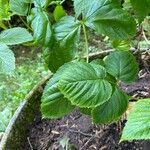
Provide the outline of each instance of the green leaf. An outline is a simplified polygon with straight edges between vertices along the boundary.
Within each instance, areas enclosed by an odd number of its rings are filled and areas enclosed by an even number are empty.
[[[80,14],[82,14],[83,19],[86,25],[91,28],[96,30],[98,33],[107,35],[108,36],[113,39],[117,39],[122,40],[131,38],[135,34],[136,30],[136,24],[133,18],[128,15],[120,6],[119,1],[109,0],[74,0],[74,6],[76,15],[78,18]]]
[[[56,72],[59,67],[68,62],[72,60],[75,56],[73,49],[71,49],[72,44],[70,47],[65,46],[61,46],[57,41],[54,41],[50,44],[52,44],[51,46],[44,49],[44,57],[46,65],[52,72]]]
[[[52,2],[54,1],[52,0],[46,0],[45,5],[44,3],[44,8],[47,8],[51,3]]]
[[[2,33],[1,31],[0,38],[0,44],[12,45],[19,44],[31,41],[33,40],[33,37],[31,35],[26,29],[18,27],[16,27],[14,28],[8,29],[3,31]]]
[[[45,61],[48,67],[52,72],[56,72],[57,69],[65,63],[71,61],[75,56],[76,49],[77,47],[77,43],[80,37],[80,26],[79,21],[75,21],[75,18],[74,18],[70,16],[65,16],[67,17],[64,17],[56,24],[54,29],[55,33],[54,34],[53,41],[51,41],[51,45],[44,50],[44,53]]]
[[[112,43],[114,49],[118,50],[129,51],[131,47],[130,44],[130,42],[126,40],[121,41],[123,40],[114,40]]]
[[[33,0],[22,0],[23,2],[28,3],[32,3]]]
[[[111,75],[107,72],[105,79],[111,83],[115,85],[116,85],[117,81],[115,77]],[[100,65],[105,68],[105,64],[104,60],[100,59],[96,59],[91,62],[89,63],[91,64],[95,64]]]
[[[76,17],[80,17],[78,16],[82,14],[82,15],[84,19],[85,20],[90,17],[102,6],[110,3],[110,1],[108,0],[91,0],[93,1],[89,0],[73,0],[74,2],[74,10],[75,8]]]
[[[47,13],[39,8],[35,8],[31,10],[33,11],[32,12],[31,16],[28,16],[32,18],[30,21],[31,21],[31,26],[33,30],[34,34],[33,36],[35,40],[35,42],[39,43],[37,44],[43,44],[41,45],[46,46],[50,45],[52,33],[51,24]]]
[[[90,64],[95,64],[100,65],[104,67],[105,67],[105,61],[104,63],[103,59],[96,59],[92,61],[91,60]]]
[[[0,23],[0,28],[4,29],[8,29],[7,28],[3,22],[1,20]]]
[[[112,88],[110,83],[104,79],[106,75],[106,71],[102,66],[93,64],[89,64],[84,62],[73,62],[75,63],[71,63],[65,71],[65,72],[62,76],[58,84],[58,87],[65,97],[70,100],[72,104],[81,107],[86,107],[90,108],[98,106],[102,104],[107,101],[110,97],[112,93]]]
[[[106,57],[105,62],[106,68],[109,73],[113,76],[114,76],[120,80],[121,80],[128,83],[129,82],[134,81],[138,76],[138,65],[135,58],[130,52],[124,51],[116,51],[114,52],[113,52],[109,55]]]
[[[44,5],[45,5],[47,0],[33,0],[33,2],[36,8],[37,7],[44,7]]]
[[[29,3],[26,2],[28,1],[22,0],[10,0],[10,10],[14,13],[22,16],[26,16],[28,12],[29,8]]]
[[[111,123],[116,121],[120,119],[120,118],[127,109],[128,104],[128,100],[129,98],[124,92],[117,88],[116,87],[115,91],[112,96],[108,101],[101,105],[96,108],[93,109],[92,114],[93,118],[93,122],[96,123],[102,124]]]
[[[44,90],[44,92],[42,98],[41,110],[44,118],[52,118],[50,119],[58,118],[62,117],[70,112],[75,108],[73,107],[75,106],[71,105],[70,101],[68,101],[65,97],[64,99],[63,93],[62,95],[57,87],[58,82],[62,74],[65,70],[67,66],[68,65],[64,65],[64,66],[60,68],[48,82]]]
[[[131,3],[134,9],[140,23],[141,23],[144,19],[150,12],[150,1],[148,0],[131,0]]]
[[[134,36],[134,35],[136,31],[136,24],[134,19],[128,15],[125,11],[118,7],[112,4],[107,4],[109,5],[102,5],[100,9],[98,9],[98,10],[92,19],[93,20],[94,28],[97,32],[101,34],[106,34],[104,35],[111,37],[109,38],[121,40],[129,39]]]
[[[0,21],[5,20],[9,20],[10,18],[10,14],[9,9],[10,11],[9,4],[8,0],[0,0]]]
[[[87,108],[80,108],[80,112],[86,115],[87,115],[91,116],[91,110],[93,109]]]
[[[0,73],[8,73],[12,72],[15,68],[15,58],[13,52],[6,46],[8,45],[0,44]]]
[[[55,34],[57,41],[61,42],[62,45],[70,45],[70,43],[73,43],[73,46],[77,41],[78,39],[79,41],[80,35],[81,26],[80,22],[73,17],[71,16],[67,16],[63,17],[57,24],[56,22],[55,29]]]
[[[66,16],[66,13],[64,9],[61,5],[57,5],[53,13],[54,14],[54,18],[57,23],[62,17]]]
[[[132,140],[137,139],[135,140],[146,139],[150,139],[150,131],[149,133],[150,127],[150,99],[142,99],[137,102],[136,103],[133,107],[130,113],[129,112],[128,120],[123,130],[123,135],[122,133],[121,141]]]

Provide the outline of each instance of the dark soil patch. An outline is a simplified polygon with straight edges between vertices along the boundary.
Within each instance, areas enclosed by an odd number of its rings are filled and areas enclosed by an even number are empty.
[[[109,125],[94,125],[91,123],[91,119],[87,116],[83,115],[78,111],[80,110],[76,110],[69,115],[61,119],[55,120],[49,120],[41,119],[41,117],[37,117],[30,131],[27,139],[25,145],[23,145],[23,149],[28,150],[32,149],[37,150],[63,150],[62,146],[60,145],[61,141],[66,139],[67,142],[68,140],[68,147],[70,147],[70,150],[147,150],[150,148],[145,144],[146,142],[145,141],[141,141],[123,142],[119,144],[119,142],[122,130],[126,121],[127,120],[120,121],[120,122]],[[142,74],[136,82],[130,85],[121,84],[122,88],[130,95],[134,97],[147,97],[148,93],[148,88],[150,81],[150,75],[146,72],[144,75],[142,72]]]
[[[124,125],[125,122],[121,122],[112,124],[111,125],[103,126],[98,125],[98,126],[91,124],[91,120],[88,116],[82,115],[76,110],[70,115],[60,120],[51,121],[38,119],[35,122],[29,136],[25,149],[31,149],[31,145],[32,145],[33,149],[38,150],[62,150],[62,148],[60,144],[60,142],[63,138],[67,137],[69,141],[69,146],[70,144],[73,148],[71,149],[80,150],[132,150],[143,150],[144,145],[144,142],[124,142],[118,145],[123,125]],[[31,144],[30,146],[29,143],[30,140]]]
[[[127,84],[121,83],[121,86],[124,91],[128,93],[128,95],[132,96],[134,98],[145,98],[150,96],[149,89],[150,91],[150,73],[146,67],[145,69],[141,70],[139,74],[139,79],[137,80],[131,84]]]

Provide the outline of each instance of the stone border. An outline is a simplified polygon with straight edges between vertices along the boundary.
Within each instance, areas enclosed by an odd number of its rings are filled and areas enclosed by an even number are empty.
[[[51,78],[52,74],[50,74],[47,76],[38,83],[29,93],[26,97],[25,99],[20,105],[14,114],[7,127],[5,133],[4,133],[0,143],[0,150],[21,150],[22,148],[21,146],[23,142],[24,142],[30,127],[34,120],[36,115],[38,115],[40,110],[40,101],[43,91],[44,86],[45,86],[47,81]]]

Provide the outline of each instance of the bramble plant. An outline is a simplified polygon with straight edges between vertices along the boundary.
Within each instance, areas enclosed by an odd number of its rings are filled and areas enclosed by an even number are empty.
[[[129,100],[129,96],[119,88],[119,82],[131,83],[138,77],[138,65],[128,46],[124,49],[120,45],[133,38],[136,32],[137,25],[141,24],[144,19],[150,12],[150,2],[147,0],[130,0],[132,6],[135,13],[132,17],[122,6],[122,1],[118,0],[73,0],[75,16],[71,16],[67,15],[67,11],[65,11],[62,4],[66,1],[38,0],[9,0],[11,1],[5,0],[6,9],[4,14],[1,12],[0,22],[4,18],[8,18],[12,15],[26,16],[27,18],[28,24],[22,20],[33,35],[33,44],[42,45],[44,58],[47,66],[53,73],[53,77],[49,80],[44,90],[42,98],[41,110],[44,118],[57,119],[71,112],[76,107],[80,108],[81,112],[91,116],[93,123],[104,124],[115,122],[119,120],[121,116],[125,113],[128,107]],[[139,100],[131,112],[123,132],[121,140],[146,139],[150,139],[150,134],[146,131],[150,129],[149,117],[150,111],[150,99],[146,99],[144,100]],[[19,28],[12,28],[2,32],[0,36],[0,43],[2,43],[0,57],[1,62],[0,70],[5,71],[14,69],[14,64],[12,67],[4,65],[4,64],[8,63],[2,53],[7,49],[11,59],[12,54],[6,45],[18,44],[26,42],[32,41],[32,37],[25,29]],[[96,33],[107,36],[112,40],[116,49],[103,59],[98,59],[90,61],[89,56],[88,31],[93,29]],[[80,39],[84,39],[85,42],[83,50],[86,54],[86,61],[84,56],[77,55],[78,51],[78,43]],[[55,7],[53,13],[48,13],[48,7],[53,6]],[[19,30],[25,31],[24,33],[18,32],[19,36],[13,36]],[[14,58],[9,62],[10,66],[14,62]],[[2,5],[1,1],[0,8]]]

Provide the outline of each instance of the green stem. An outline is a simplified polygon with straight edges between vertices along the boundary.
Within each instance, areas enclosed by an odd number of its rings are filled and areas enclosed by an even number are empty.
[[[87,64],[89,61],[89,50],[88,39],[85,25],[83,24],[82,24],[84,36],[85,44],[86,58]]]
[[[19,16],[19,17],[23,23],[27,28],[27,29],[32,31],[32,28],[25,22],[21,16]]]
[[[9,28],[11,28],[11,25],[9,20],[7,21],[8,23]]]
[[[62,5],[65,1],[66,0],[63,0],[59,3]]]
[[[32,7],[32,1],[29,5],[28,14],[29,15],[30,15]]]

